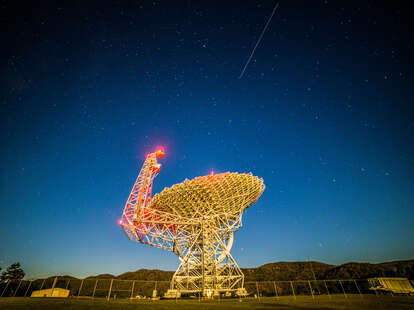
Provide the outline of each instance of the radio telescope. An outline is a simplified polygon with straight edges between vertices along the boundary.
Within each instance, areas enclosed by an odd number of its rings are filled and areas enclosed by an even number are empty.
[[[265,189],[263,180],[249,173],[228,172],[197,177],[166,188],[151,199],[153,181],[160,171],[161,165],[157,162],[157,158],[164,158],[164,153],[161,149],[155,152],[148,154],[127,201],[120,224],[129,238],[134,241],[171,251],[177,255],[181,262],[171,281],[170,291],[176,294],[187,293],[201,293],[206,296],[222,292],[236,293],[240,295],[245,293],[244,284],[244,276],[230,252],[233,244],[234,234],[242,225],[242,217],[243,211],[257,201]]]

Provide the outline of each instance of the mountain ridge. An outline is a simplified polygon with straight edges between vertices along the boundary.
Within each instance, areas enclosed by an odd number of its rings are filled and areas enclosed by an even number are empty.
[[[275,281],[308,280],[351,279],[364,279],[372,277],[405,277],[409,279],[414,279],[414,260],[406,260],[377,263],[370,263],[348,262],[338,266],[315,261],[295,262],[280,262],[268,263],[255,268],[240,268],[244,274],[246,282],[253,281]],[[170,281],[174,273],[173,271],[165,271],[157,269],[139,269],[135,271],[130,271],[123,273],[118,276],[106,273],[88,277],[85,279],[109,279],[132,280],[163,281]]]

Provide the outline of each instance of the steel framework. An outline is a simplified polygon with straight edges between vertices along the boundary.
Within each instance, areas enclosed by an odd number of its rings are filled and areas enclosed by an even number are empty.
[[[255,202],[261,195],[265,188],[263,180],[250,174],[225,173],[203,176],[174,185],[151,198],[153,181],[160,171],[161,165],[157,162],[157,158],[162,158],[165,154],[160,150],[148,155],[139,174],[126,204],[120,224],[129,238],[135,241],[174,252],[179,258],[181,262],[171,281],[171,290],[181,293],[193,293],[200,292],[205,296],[210,296],[219,292],[235,292],[242,295],[244,288],[244,276],[237,264],[230,253],[233,244],[234,234],[242,225],[242,215],[244,210]]]

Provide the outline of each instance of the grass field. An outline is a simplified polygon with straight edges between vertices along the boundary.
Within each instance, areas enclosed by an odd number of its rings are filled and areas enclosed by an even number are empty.
[[[84,300],[86,299],[60,299],[38,298],[22,298],[18,297],[0,298],[0,309],[23,310],[50,310],[54,309],[81,310],[91,309],[98,310],[121,310],[138,309],[143,310],[150,309],[154,310],[161,309],[170,310],[177,309],[182,310],[225,309],[277,309],[284,310],[319,309],[323,310],[334,309],[389,310],[397,310],[414,309],[414,297],[402,296],[395,297],[391,296],[386,296],[364,295],[362,299],[359,295],[345,297],[341,296],[319,296],[316,298],[299,296],[296,300],[291,297],[280,297],[279,299],[272,297],[261,298],[260,300],[251,298],[247,298],[240,301],[236,299],[208,300],[160,300],[156,301],[144,300],[112,300],[108,302],[104,299]]]

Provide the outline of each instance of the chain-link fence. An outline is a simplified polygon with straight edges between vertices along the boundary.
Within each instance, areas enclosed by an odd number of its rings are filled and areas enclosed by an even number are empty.
[[[25,280],[16,280],[0,283],[0,297],[30,297],[33,291],[37,290],[53,288],[62,288],[70,291],[69,297],[88,298],[124,298],[149,297],[153,296],[155,290],[157,296],[163,296],[170,286],[170,281],[119,280],[117,279],[96,279],[92,278],[84,279],[78,279],[63,277],[52,277],[47,279]],[[358,295],[361,297],[365,294],[375,294],[375,292],[369,289],[369,284],[367,280],[353,279],[343,279],[339,280],[307,280],[285,281],[271,281],[245,282],[245,287],[249,295],[253,297],[273,297],[290,296],[295,299],[298,296],[310,296],[314,298],[321,295],[328,296],[341,294],[346,298],[350,295]]]
[[[109,298],[131,298],[139,296],[142,297],[148,297],[153,295],[155,289],[158,296],[161,296],[169,289],[170,281],[154,281],[132,280],[102,279],[77,279],[61,277],[51,277],[53,278],[30,280],[16,280],[0,283],[0,297],[26,297],[31,296],[32,292],[36,290],[55,288],[62,288],[70,291],[69,297],[90,298],[100,297]]]
[[[372,294],[373,290],[369,290],[368,281],[366,280],[360,280],[348,279],[346,280],[307,280],[285,281],[246,282],[245,284],[246,290],[257,297],[267,296],[272,297],[291,296],[295,298],[298,296],[311,296],[314,298],[315,296],[324,295],[328,296],[333,295],[341,294],[345,296],[358,294],[362,296],[362,294]]]

